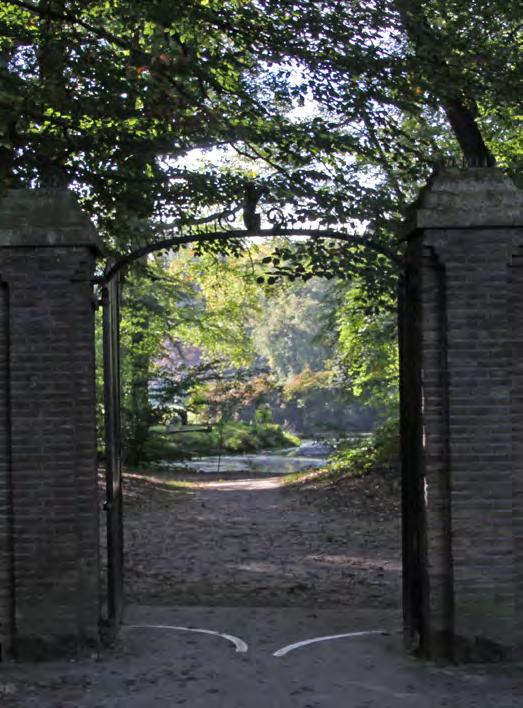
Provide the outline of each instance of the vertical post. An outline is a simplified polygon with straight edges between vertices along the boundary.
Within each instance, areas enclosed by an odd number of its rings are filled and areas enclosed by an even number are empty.
[[[416,396],[417,389],[411,375],[416,371],[413,364],[412,333],[407,324],[414,323],[414,313],[409,284],[409,275],[408,271],[402,275],[398,284],[398,330],[400,373],[400,444],[402,464],[402,530],[403,608],[404,637],[406,648],[416,647],[422,632],[422,623],[420,589],[421,585],[419,559],[419,532],[420,494],[416,463],[415,448],[411,441],[416,438],[417,405]]]
[[[96,466],[94,363],[94,320],[92,283],[98,239],[90,221],[83,214],[70,193],[60,190],[10,191],[0,203],[0,615],[0,640],[4,654],[25,658],[58,653],[82,643],[98,642],[99,622],[98,513]]]
[[[110,634],[114,634],[121,622],[123,609],[123,546],[121,462],[120,415],[120,345],[119,338],[120,316],[120,280],[118,272],[104,285],[103,296],[104,393],[105,421],[106,498],[105,508],[107,515],[107,616]]]
[[[514,252],[523,245],[523,195],[500,171],[484,168],[444,171],[435,177],[414,206],[407,254],[411,284],[406,325],[413,337],[405,366],[412,367],[406,391],[407,430],[403,446],[404,500],[421,490],[419,529],[421,644],[427,655],[451,658],[487,658],[511,652],[516,645],[515,625],[520,622],[516,590],[517,546],[522,538],[515,519],[521,518],[521,496],[514,492],[522,470],[514,463],[515,441],[521,439],[523,419],[515,413],[514,376],[517,365],[514,329],[522,327],[512,308],[514,300],[510,269]]]

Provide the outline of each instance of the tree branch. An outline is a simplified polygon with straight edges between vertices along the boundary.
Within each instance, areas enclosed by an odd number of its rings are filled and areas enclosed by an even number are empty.
[[[80,26],[88,32],[102,39],[104,39],[127,51],[137,54],[150,64],[152,59],[151,55],[140,48],[124,40],[117,35],[97,26],[88,23],[76,16],[66,12],[60,13],[48,7],[39,7],[26,0],[6,0],[7,3],[27,10],[41,17],[54,19]],[[189,93],[176,81],[159,66],[155,66],[155,73],[168,81],[176,90],[179,94],[192,103],[195,101],[194,97]]]

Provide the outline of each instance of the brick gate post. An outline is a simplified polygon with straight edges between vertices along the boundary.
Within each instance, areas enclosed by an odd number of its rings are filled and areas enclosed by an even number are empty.
[[[13,190],[0,201],[0,644],[4,656],[26,657],[43,656],[86,642],[98,642],[99,629],[99,578],[95,424],[93,276],[98,240],[92,224],[79,208],[72,194],[59,190]]]
[[[404,495],[408,547],[406,575],[417,583],[419,634],[425,654],[459,659],[508,653],[521,648],[523,584],[522,548],[523,540],[522,476],[523,472],[523,195],[506,176],[493,168],[447,169],[436,175],[414,205],[408,229],[406,329],[403,361],[404,423],[402,434],[404,482],[412,493]],[[407,607],[407,624],[417,612]]]

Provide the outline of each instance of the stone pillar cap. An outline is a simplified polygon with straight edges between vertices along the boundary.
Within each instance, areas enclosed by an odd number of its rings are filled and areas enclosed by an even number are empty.
[[[523,192],[498,168],[446,168],[434,174],[426,187],[422,189],[418,198],[408,210],[403,232],[406,239],[420,229],[435,229],[500,228],[523,226]]]
[[[33,247],[88,246],[99,253],[98,235],[93,224],[87,215],[82,211],[74,194],[66,189],[15,189],[7,191],[0,201],[0,247]]]

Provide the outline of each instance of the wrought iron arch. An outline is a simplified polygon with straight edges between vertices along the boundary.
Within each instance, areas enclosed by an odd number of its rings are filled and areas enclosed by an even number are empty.
[[[330,229],[292,229],[281,228],[277,229],[261,229],[254,232],[247,230],[225,230],[196,234],[180,234],[176,236],[158,241],[136,249],[109,262],[102,277],[99,282],[103,284],[108,282],[125,267],[145,256],[156,252],[194,243],[209,243],[220,240],[239,239],[250,237],[301,237],[305,236],[315,240],[339,240],[354,246],[361,246],[384,256],[389,260],[402,272],[404,268],[404,260],[402,256],[375,240]]]

